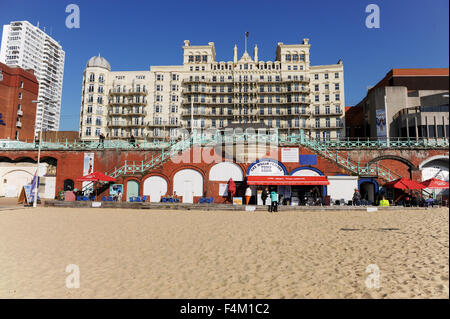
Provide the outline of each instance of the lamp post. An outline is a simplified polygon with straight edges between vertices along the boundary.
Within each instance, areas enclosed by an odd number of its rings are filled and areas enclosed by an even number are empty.
[[[39,138],[38,153],[37,164],[36,179],[36,183],[34,191],[33,207],[36,208],[37,206],[38,189],[39,185],[38,180],[39,182],[39,174],[40,158],[42,135],[43,118],[42,116],[41,123],[39,133]],[[46,104],[52,103],[56,103],[58,101],[47,101],[49,102],[38,100],[34,100],[36,101],[32,101],[32,103],[37,103],[37,104],[41,103]]]

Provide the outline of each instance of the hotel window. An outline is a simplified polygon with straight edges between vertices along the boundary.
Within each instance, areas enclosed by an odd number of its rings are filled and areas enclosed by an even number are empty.
[[[104,83],[104,76],[102,75],[100,75],[98,80],[99,80],[100,83]]]
[[[319,106],[315,106],[315,115],[319,115],[320,113],[320,107]]]
[[[291,55],[290,54],[286,54],[285,59],[286,57],[286,61],[291,61]]]
[[[340,94],[335,94],[335,99],[336,101],[340,101]]]
[[[337,127],[341,127],[341,119],[340,118],[336,118],[336,125]]]
[[[162,91],[162,87],[163,89],[162,85],[156,85],[156,91]]]
[[[93,100],[93,95],[89,95],[88,98],[88,102],[91,102],[92,104]]]
[[[298,68],[295,64],[293,67],[293,70],[297,70]]]
[[[198,67],[197,65],[195,68],[195,71],[199,71],[200,69],[199,65]]]
[[[262,103],[264,103],[264,96],[260,96],[259,102]]]
[[[302,118],[302,127],[306,127],[306,119],[304,118]]]
[[[281,113],[281,111],[280,106],[277,106],[276,109],[276,114],[280,115]]]
[[[219,120],[219,125],[220,127],[224,127],[224,120],[222,119]]]
[[[337,139],[340,140],[341,138],[341,131],[337,131],[336,134]]]
[[[232,91],[232,86],[228,86],[228,92],[231,93]]]
[[[329,96],[327,93],[325,96],[325,101],[329,101]]]
[[[156,80],[161,81],[163,81],[163,75],[161,74],[157,74],[156,76]]]
[[[336,114],[340,114],[341,113],[341,109],[339,105],[336,105],[335,108]]]
[[[330,113],[330,106],[326,106],[325,109],[325,114],[329,115]]]
[[[329,90],[329,84],[325,84],[325,86],[324,84],[325,90]]]
[[[88,92],[91,92],[89,93],[94,92],[94,85],[90,84],[92,85],[89,85],[88,90]]]
[[[260,85],[260,92],[264,92],[264,85]]]
[[[288,106],[287,109],[287,114],[290,115],[292,114],[292,107]]]
[[[268,109],[268,114],[271,115],[272,115],[272,107],[270,106],[266,109]]]
[[[97,126],[101,126],[102,124],[101,118],[96,118],[96,124]]]
[[[93,110],[92,106],[88,106],[86,112],[89,114],[93,112]]]
[[[300,119],[296,118],[294,120],[294,125],[295,127],[299,127],[299,120]]]
[[[315,119],[315,126],[316,128],[320,128],[320,119]]]
[[[24,83],[22,80],[20,83],[20,88],[23,88],[24,87]]]
[[[269,96],[268,99],[268,103],[272,103],[272,96]]]
[[[280,92],[281,90],[280,85],[276,85],[275,88],[276,92]]]
[[[92,124],[92,116],[91,118],[90,116],[86,118],[86,124]]]
[[[276,127],[279,128],[281,127],[280,119],[278,117],[276,120]]]
[[[305,54],[300,54],[300,61],[305,61]]]
[[[176,85],[172,85],[172,91],[177,91],[178,90],[178,86]]]
[[[315,80],[319,80],[319,74],[315,74],[314,77]]]
[[[216,82],[217,81],[217,77],[215,76],[213,76],[212,79],[213,82]]]
[[[272,85],[268,85],[267,88],[267,92],[272,92]]]
[[[225,89],[224,86],[220,86],[220,92],[223,93],[224,93]]]
[[[335,79],[338,79],[339,78],[339,74],[337,71],[335,74]]]
[[[232,107],[228,107],[227,112],[228,115],[232,115]]]
[[[192,55],[191,54],[188,58],[188,62],[194,62],[194,56]]]
[[[268,126],[271,127],[272,127],[272,119],[268,119]]]
[[[104,91],[103,86],[99,86],[98,89],[98,93],[104,93]]]
[[[298,54],[293,54],[292,57],[293,62],[294,61],[298,61]]]
[[[315,98],[315,102],[319,102],[319,95],[316,95]]]
[[[299,106],[297,105],[295,106],[294,107],[294,114],[299,114]]]
[[[339,90],[339,83],[335,83],[335,90]]]
[[[275,79],[275,81],[279,82],[281,80],[280,76],[276,76]]]
[[[211,122],[211,127],[216,127],[216,119],[212,119]]]
[[[326,118],[326,119],[325,123],[327,128],[330,128],[330,118]]]
[[[86,136],[91,136],[91,128],[89,127],[87,127],[85,133]]]
[[[267,80],[268,82],[272,82],[272,76],[269,75],[267,78],[269,78]]]
[[[95,80],[95,75],[91,73],[89,79],[90,82],[94,82]]]
[[[97,97],[97,102],[98,104],[102,104],[103,102],[103,98],[100,96]]]
[[[317,83],[314,87],[314,89],[316,92],[319,91],[319,86]]]
[[[224,76],[220,76],[220,82],[224,82]]]
[[[207,57],[209,56],[205,55],[202,55],[202,62],[207,62]]]
[[[260,115],[264,115],[264,107],[261,106],[260,109]]]
[[[201,60],[201,56],[200,55],[196,55],[195,58],[195,62],[200,62]]]
[[[306,114],[306,106],[302,106],[302,114]]]
[[[324,79],[328,79],[329,77],[328,78],[328,73],[325,73],[324,75]]]

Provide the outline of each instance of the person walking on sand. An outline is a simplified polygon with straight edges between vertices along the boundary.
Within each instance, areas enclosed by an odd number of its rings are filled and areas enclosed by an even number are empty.
[[[261,195],[261,198],[263,202],[263,205],[266,205],[266,201],[269,195],[268,189],[267,187],[265,188],[264,189]]]
[[[278,195],[276,191],[274,190],[272,190],[270,194],[271,201],[270,212],[277,212],[278,202]]]

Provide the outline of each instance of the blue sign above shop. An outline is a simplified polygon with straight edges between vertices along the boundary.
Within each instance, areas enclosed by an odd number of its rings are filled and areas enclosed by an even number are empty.
[[[300,155],[300,165],[317,165],[317,155]]]

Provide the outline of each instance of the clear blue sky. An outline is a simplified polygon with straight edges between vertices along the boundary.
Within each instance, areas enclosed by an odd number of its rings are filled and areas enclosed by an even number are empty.
[[[260,60],[273,60],[277,42],[298,43],[304,38],[309,38],[311,45],[311,65],[336,63],[340,57],[344,63],[346,106],[355,105],[365,94],[366,88],[378,82],[391,68],[448,67],[449,59],[449,0],[420,1],[416,0],[345,0],[286,1],[280,0],[234,1],[196,0],[184,1],[92,0],[88,1],[40,0],[1,0],[0,5],[0,21],[2,25],[14,20],[27,20],[34,24],[38,22],[61,44],[66,53],[60,130],[78,130],[81,93],[82,73],[89,58],[100,53],[110,62],[113,70],[147,70],[150,65],[176,65],[182,63],[182,50],[183,40],[188,39],[194,44],[206,44],[211,41],[215,42],[217,59],[227,61],[232,60],[234,43],[238,45],[240,56],[244,45],[244,31],[250,31],[249,49],[258,43]],[[381,24],[379,29],[369,29],[365,27],[365,6],[375,2],[380,8]],[[80,29],[69,29],[65,27],[65,7],[71,3],[78,4],[81,12]]]

